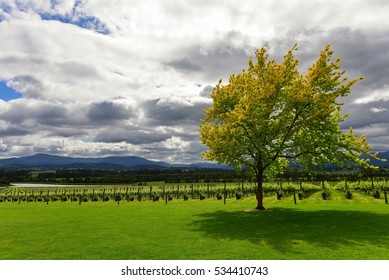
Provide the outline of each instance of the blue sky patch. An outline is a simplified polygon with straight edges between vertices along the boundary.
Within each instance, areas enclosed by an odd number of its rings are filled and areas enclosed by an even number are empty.
[[[22,94],[7,86],[5,81],[0,81],[0,99],[6,101],[22,98]]]
[[[89,15],[82,10],[83,0],[77,0],[72,8],[71,12],[64,14],[60,14],[55,12],[58,4],[58,0],[50,0],[51,7],[51,11],[45,12],[41,10],[33,10],[44,20],[49,20],[62,22],[64,23],[76,25],[82,28],[88,29],[106,35],[110,33],[108,26],[98,18],[94,16]],[[31,4],[21,1],[15,1],[15,8],[20,11],[24,12],[28,12],[31,8],[35,8]],[[7,14],[11,14],[13,9],[11,6],[5,3],[0,3],[0,9]],[[0,14],[0,22],[6,18]]]
[[[40,15],[43,20],[51,20],[58,21],[69,24],[73,24],[78,26],[82,28],[93,30],[96,32],[106,35],[110,33],[110,31],[107,26],[103,23],[97,18],[93,16],[90,16],[82,14],[74,15],[75,14],[69,15],[64,15],[66,16],[60,15],[42,14]]]
[[[59,21],[64,23],[73,24],[86,29],[94,30],[94,31],[105,35],[110,33],[110,31],[106,24],[105,24],[96,17],[88,15],[85,13],[80,11],[79,7],[82,6],[83,2],[82,0],[77,0],[72,8],[72,12],[65,15],[55,14],[51,14],[45,13],[40,15],[43,20],[52,20]],[[54,11],[55,7],[59,2],[55,0],[51,0],[51,5]]]

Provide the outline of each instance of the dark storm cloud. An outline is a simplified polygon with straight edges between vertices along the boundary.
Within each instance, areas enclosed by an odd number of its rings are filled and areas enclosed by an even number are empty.
[[[213,89],[213,87],[209,85],[205,87],[204,88],[200,93],[200,96],[204,97],[209,98],[211,93],[212,93]]]
[[[63,106],[58,105],[54,105],[52,106],[46,107],[42,107],[38,110],[35,112],[35,116],[38,122],[49,126],[54,126],[59,124],[63,124],[68,122],[67,120],[69,116],[69,112],[68,109],[63,107]]]
[[[351,125],[354,129],[358,129],[358,134],[366,134],[368,140],[372,145],[374,149],[379,149],[383,147],[387,139],[382,138],[387,132],[387,127],[389,127],[389,92],[385,92],[389,83],[389,47],[389,31],[370,30],[370,31],[353,30],[349,28],[339,28],[331,31],[324,40],[330,41],[332,38],[332,45],[336,56],[342,56],[341,67],[347,71],[346,74],[352,77],[364,76],[364,80],[359,82],[352,88],[351,93],[347,99],[344,108],[343,112],[349,112],[349,116],[342,125],[343,128],[347,128]],[[355,102],[361,98],[366,101]]]
[[[342,128],[346,129],[350,126],[354,128],[362,128],[371,125],[384,123],[388,123],[389,119],[389,101],[380,101],[378,102],[373,102],[365,104],[352,104],[344,106],[344,112],[348,112],[349,116],[342,124]],[[389,123],[388,126],[389,129]]]
[[[219,47],[210,51],[202,53],[201,51],[193,54],[193,59],[199,62],[203,66],[204,72],[204,76],[208,79],[212,80],[216,80],[223,79],[224,83],[228,81],[228,77],[232,74],[242,72],[243,69],[247,68],[249,57],[249,55],[245,49],[233,48]]]
[[[189,146],[187,150],[187,153],[193,156],[193,157],[201,155],[202,152],[208,149],[207,148],[204,144],[203,144],[199,142],[201,141],[194,141],[189,143]]]
[[[0,129],[0,136],[23,136],[28,135],[29,131],[29,130],[24,129],[17,127],[8,127],[4,129]]]
[[[269,47],[270,53],[278,59],[282,59],[282,57],[294,44],[298,43],[298,50],[295,54],[299,58],[301,66],[306,71],[309,66],[318,58],[320,52],[326,45],[330,44],[331,48],[334,52],[333,58],[341,57],[340,67],[347,71],[346,74],[361,75],[365,76],[364,84],[372,88],[380,87],[388,83],[389,69],[388,65],[389,61],[389,30],[372,29],[368,30],[345,28],[347,27],[340,27],[324,30],[319,28],[303,29],[295,30],[287,33],[283,36],[275,38],[273,40],[266,43]]]
[[[161,99],[155,99],[144,102],[142,106],[145,116],[148,120],[148,122],[154,125],[173,126],[179,126],[184,127],[188,125],[198,124],[200,119],[204,116],[204,109],[208,108],[210,104],[204,103],[190,104],[190,105],[183,103],[170,103],[161,102]]]
[[[255,47],[251,46],[248,38],[240,32],[239,32],[233,30],[223,35],[217,36],[205,45],[197,43],[197,42],[178,51],[178,56],[182,56],[183,58],[179,60],[173,60],[166,64],[179,71],[191,73],[195,72],[201,75],[203,80],[207,82],[212,82],[217,81],[222,78],[224,82],[228,82],[228,77],[232,74],[241,72],[243,69],[247,68],[249,57],[254,54]]]
[[[65,124],[62,126],[53,126],[47,127],[47,129],[44,134],[48,136],[57,136],[67,138],[80,136],[80,137],[84,136],[84,137],[89,133],[86,129],[81,126],[76,127],[70,124]]]
[[[189,58],[187,57],[185,57],[180,59],[171,61],[164,64],[168,67],[171,67],[177,70],[185,73],[196,72],[203,70],[202,66],[198,63],[193,61]]]
[[[117,104],[109,101],[103,101],[103,102],[91,104],[87,111],[87,115],[88,119],[92,122],[107,123],[114,121],[119,121],[128,119],[134,115],[133,109],[127,107],[121,104]]]
[[[389,48],[387,47],[389,44],[389,30],[384,31],[372,30],[367,31],[357,30],[353,30],[349,28],[339,28],[333,30],[328,36],[328,41],[332,39],[333,48],[337,56],[342,56],[342,64],[345,69],[358,73],[358,72],[365,76],[365,84],[372,88],[378,88],[389,83],[388,81],[389,73]]]
[[[0,119],[5,122],[6,127],[0,130],[0,135],[4,137],[15,136],[35,135],[38,134],[42,136],[58,136],[68,138],[68,137],[85,136],[105,124],[109,125],[117,121],[126,120],[134,114],[132,110],[121,104],[115,104],[109,101],[87,105],[82,105],[76,106],[73,104],[60,104],[35,100],[28,102],[21,100],[17,100],[14,102],[9,102],[4,111],[0,112]]]
[[[352,78],[363,76],[365,80],[357,82],[352,88],[349,96],[340,101],[345,102],[343,113],[349,112],[349,115],[340,127],[345,130],[351,126],[359,134],[366,134],[368,142],[376,149],[388,149],[387,138],[389,123],[389,94],[388,90],[389,64],[389,30],[382,30],[378,25],[376,28],[364,29],[339,27],[326,30],[317,28],[294,30],[283,36],[275,38],[267,43],[272,55],[281,60],[283,55],[293,44],[298,43],[298,50],[295,54],[299,58],[302,71],[306,72],[308,68],[318,57],[321,50],[329,43],[334,53],[332,58],[341,57],[340,66],[346,70],[346,75]],[[299,42],[295,38],[300,38]]]
[[[56,125],[64,123],[67,118],[68,114],[68,110],[61,105],[54,104],[46,102],[39,102],[27,103],[19,101],[19,98],[18,102],[13,102],[6,111],[0,113],[1,119],[11,124],[21,124],[27,122],[39,124]]]
[[[113,143],[117,143],[124,142],[135,145],[142,144],[148,144],[165,141],[171,136],[168,134],[156,131],[146,131],[138,130],[124,127],[120,129],[114,129],[110,128],[100,132],[92,140],[96,142]]]

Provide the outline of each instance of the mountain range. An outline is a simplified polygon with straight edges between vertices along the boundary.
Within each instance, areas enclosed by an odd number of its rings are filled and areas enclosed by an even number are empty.
[[[77,168],[100,169],[115,169],[119,170],[140,169],[154,169],[177,168],[199,168],[232,169],[227,165],[218,165],[214,163],[205,162],[201,162],[189,164],[173,164],[160,161],[152,161],[141,157],[133,156],[116,156],[97,158],[77,158],[43,154],[38,154],[30,156],[9,158],[5,159],[0,159],[0,167],[23,168]],[[382,167],[389,167],[389,151],[379,153],[380,158],[386,159],[386,163],[372,159],[371,164]]]
[[[5,159],[0,159],[0,166],[3,166],[17,168],[80,168],[97,169],[120,169],[124,170],[133,169],[154,169],[177,168],[207,168],[228,169],[228,165],[218,165],[214,163],[202,162],[187,164],[172,164],[161,161],[152,161],[141,157],[133,156],[117,156],[97,158],[77,158],[43,154],[38,154],[30,156],[9,158]]]

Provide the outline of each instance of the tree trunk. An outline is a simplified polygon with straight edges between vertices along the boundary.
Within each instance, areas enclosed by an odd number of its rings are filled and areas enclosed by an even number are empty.
[[[260,169],[256,172],[257,182],[257,191],[256,195],[257,201],[257,205],[256,209],[259,210],[265,210],[264,206],[263,205],[263,196],[264,198],[263,191],[263,171],[264,170]]]

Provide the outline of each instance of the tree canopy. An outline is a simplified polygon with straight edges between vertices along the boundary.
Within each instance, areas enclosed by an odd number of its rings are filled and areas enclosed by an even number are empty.
[[[369,167],[369,158],[361,158],[362,154],[377,158],[377,154],[371,153],[371,147],[366,141],[365,135],[359,136],[353,133],[352,128],[345,132],[341,131],[340,124],[348,115],[341,115],[342,104],[339,99],[348,95],[352,86],[363,77],[349,80],[339,65],[340,58],[332,59],[333,52],[328,44],[321,52],[318,58],[308,70],[306,74],[301,73],[298,68],[299,62],[294,53],[297,49],[296,44],[286,54],[282,62],[278,63],[274,60],[270,60],[267,50],[263,47],[255,52],[256,63],[250,58],[247,69],[238,74],[231,75],[228,84],[222,84],[222,80],[215,86],[211,95],[213,102],[212,106],[205,110],[205,118],[200,121],[200,139],[209,149],[202,154],[205,159],[228,164],[238,169],[244,166],[251,168],[256,176],[258,185],[257,198],[258,202],[257,209],[264,209],[262,183],[264,176],[278,172],[292,161],[298,162],[305,168],[309,169],[331,163],[343,166],[353,164]]]

